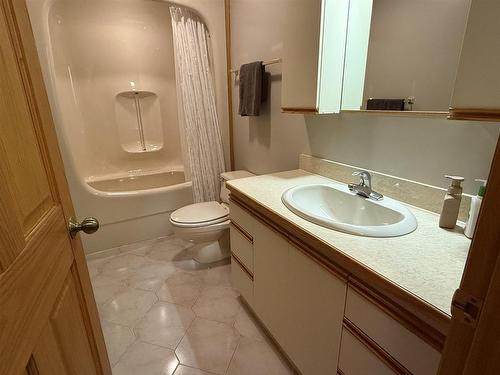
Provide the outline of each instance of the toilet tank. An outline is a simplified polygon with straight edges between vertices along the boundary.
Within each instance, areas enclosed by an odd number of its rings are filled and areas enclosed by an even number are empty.
[[[221,202],[225,203],[229,203],[229,191],[226,187],[225,182],[231,180],[242,178],[255,176],[256,175],[252,173],[244,170],[236,170],[238,171],[233,171],[221,173],[220,177],[221,183],[220,196]]]

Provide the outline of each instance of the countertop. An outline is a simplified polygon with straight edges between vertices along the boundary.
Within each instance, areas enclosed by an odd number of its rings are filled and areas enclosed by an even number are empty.
[[[453,230],[446,230],[438,227],[439,215],[405,204],[417,218],[418,226],[414,232],[404,236],[389,238],[378,238],[364,237],[343,233],[314,224],[298,216],[285,207],[281,200],[282,193],[289,188],[299,185],[318,183],[327,183],[333,180],[301,170],[283,172],[228,181],[229,186],[250,198],[257,203],[330,246],[333,251],[338,251],[362,264],[366,268],[383,277],[446,314],[451,315],[450,308],[453,294],[459,286],[471,241],[463,235],[463,229],[458,226]]]

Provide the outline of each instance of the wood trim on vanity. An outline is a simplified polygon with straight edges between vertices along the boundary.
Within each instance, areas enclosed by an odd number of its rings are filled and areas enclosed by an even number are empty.
[[[453,120],[464,120],[483,121],[487,121],[496,122],[500,121],[500,109],[476,108],[458,108],[450,107],[449,112],[448,119]]]
[[[339,250],[334,248],[266,208],[229,185],[231,202],[237,205],[265,224],[279,234],[285,237],[293,245],[316,262],[329,270],[338,277],[350,283],[354,288],[379,306],[393,318],[430,345],[439,351],[442,351],[450,323],[450,316],[395,284],[390,280],[376,273],[354,259],[346,255]]]
[[[379,308],[415,335],[420,338],[435,349],[440,352],[443,350],[444,344],[446,337],[440,332],[433,327],[429,325],[424,321],[420,319],[416,320],[415,317],[406,310],[402,308],[369,286],[358,280],[354,277],[349,278],[349,286],[363,297]]]
[[[349,282],[348,281],[349,274],[343,270],[339,268],[333,263],[327,259],[320,256],[312,249],[308,248],[308,245],[302,242],[298,242],[295,238],[287,237],[288,241],[295,249],[303,254],[310,259],[315,263],[339,279],[345,282]]]
[[[231,252],[231,256],[233,259],[242,269],[253,282],[254,277],[253,274],[244,264],[233,252]]]
[[[350,332],[357,340],[361,343],[371,352],[376,355],[379,359],[396,373],[402,375],[413,375],[405,367],[394,358],[381,347],[352,322],[348,318],[344,317],[343,324],[343,328]]]
[[[236,230],[243,236],[251,243],[253,244],[253,238],[251,234],[250,234],[238,224],[235,222],[231,220],[230,225]]]

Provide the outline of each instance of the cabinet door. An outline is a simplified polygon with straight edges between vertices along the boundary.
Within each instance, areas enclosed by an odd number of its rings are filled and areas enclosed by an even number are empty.
[[[282,107],[284,111],[292,111],[315,112],[317,108],[317,88],[320,34],[321,10],[321,0],[293,0],[287,1],[284,10],[286,22],[283,30],[284,40],[284,45],[282,67]]]
[[[289,271],[288,260],[289,244],[285,239],[275,232],[259,222],[255,222],[254,229],[254,307],[255,311],[266,327],[278,342],[282,345],[288,328],[286,319],[285,318],[289,312],[286,303],[287,286]]]
[[[500,76],[497,71],[500,64],[500,25],[498,21],[498,15],[500,11],[500,3],[496,0],[473,0],[471,6],[454,89],[450,112],[450,119],[484,119],[497,121],[500,117]]]
[[[342,87],[349,4],[349,0],[291,0],[286,3],[285,11],[284,43],[282,70],[282,110],[288,112],[339,113],[341,103]]]
[[[346,295],[346,283],[318,264],[307,255],[290,245],[289,258],[289,278],[287,296],[288,329],[286,339],[283,346],[285,350],[303,374],[327,374],[334,373],[337,366],[341,338],[342,324]]]

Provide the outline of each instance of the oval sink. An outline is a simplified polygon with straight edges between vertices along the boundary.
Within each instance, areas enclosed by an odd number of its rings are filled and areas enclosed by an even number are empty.
[[[350,191],[346,185],[335,183],[328,184],[316,184],[299,186],[289,189],[283,193],[282,200],[286,207],[299,216],[307,220],[325,227],[352,234],[371,237],[392,237],[405,235],[417,229],[417,221],[413,214],[399,202],[387,197],[379,201],[362,197]]]

